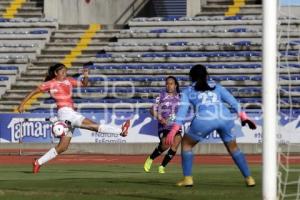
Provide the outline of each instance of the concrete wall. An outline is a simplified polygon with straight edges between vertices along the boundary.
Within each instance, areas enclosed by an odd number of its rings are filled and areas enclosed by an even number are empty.
[[[206,5],[206,0],[187,0],[187,16],[192,17],[201,12],[201,6]]]
[[[44,8],[45,16],[48,17],[58,19],[60,24],[88,24],[92,23],[111,24],[125,24],[130,18],[138,13],[149,0],[90,0],[88,4],[85,0],[44,0]]]
[[[281,6],[280,9],[279,14],[282,15],[287,16],[300,18],[300,6]]]

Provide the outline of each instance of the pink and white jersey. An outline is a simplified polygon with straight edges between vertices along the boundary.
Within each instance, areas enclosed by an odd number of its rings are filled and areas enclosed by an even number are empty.
[[[45,82],[38,86],[39,89],[44,92],[50,92],[51,97],[55,99],[58,109],[62,108],[63,107],[67,107],[74,108],[74,104],[72,98],[72,91],[73,87],[81,87],[82,85],[81,81],[77,81],[76,79],[69,77],[66,78],[66,79],[62,81],[58,81],[54,79],[53,79],[49,81]]]

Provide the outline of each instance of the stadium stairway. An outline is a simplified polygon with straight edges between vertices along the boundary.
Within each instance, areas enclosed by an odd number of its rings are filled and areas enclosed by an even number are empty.
[[[230,16],[239,15],[243,16],[252,15],[261,15],[262,11],[262,7],[261,2],[260,2],[256,0],[207,0],[205,4],[201,6],[201,13],[200,13],[195,16],[212,16],[221,15],[219,16],[225,15]]]
[[[21,8],[17,9],[17,13],[14,16],[14,18],[42,18],[43,16],[43,7],[44,1],[42,0],[27,0],[22,4]],[[0,5],[0,18],[5,17],[3,16],[6,12],[6,10],[10,8],[12,2],[15,2],[11,0],[1,0]]]

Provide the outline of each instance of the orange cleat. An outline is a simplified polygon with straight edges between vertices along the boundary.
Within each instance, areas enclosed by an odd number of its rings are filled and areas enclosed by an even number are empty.
[[[34,159],[33,164],[33,173],[36,174],[39,172],[41,165],[39,165],[37,159]]]

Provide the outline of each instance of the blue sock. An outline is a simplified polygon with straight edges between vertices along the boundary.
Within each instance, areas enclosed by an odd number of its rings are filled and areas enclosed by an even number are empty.
[[[191,176],[192,174],[193,157],[193,152],[191,151],[182,151],[181,155],[182,159],[182,163],[183,175],[186,176]]]
[[[232,153],[231,155],[236,165],[237,165],[241,172],[244,177],[247,177],[251,175],[250,171],[249,170],[247,162],[243,153],[238,149],[238,150]]]

